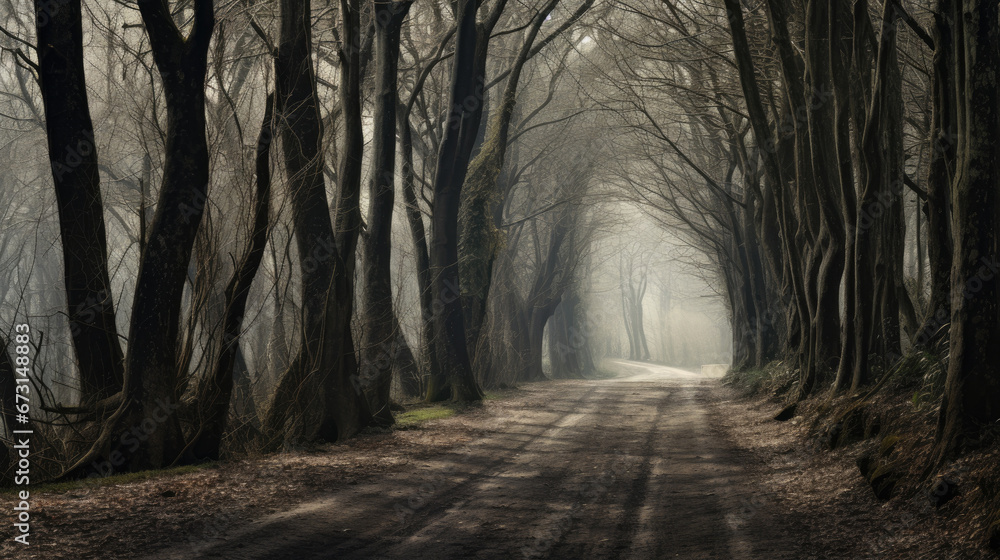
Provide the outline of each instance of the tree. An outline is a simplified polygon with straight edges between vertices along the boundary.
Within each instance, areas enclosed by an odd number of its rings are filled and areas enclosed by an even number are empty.
[[[619,269],[623,315],[625,330],[629,340],[629,351],[628,360],[650,361],[650,355],[644,326],[643,313],[643,302],[648,284],[648,269],[643,262],[635,263],[637,255],[624,250],[620,256]]]
[[[266,423],[269,434],[282,437],[285,442],[332,440],[352,435],[367,422],[363,399],[352,384],[357,368],[349,326],[353,305],[353,258],[360,226],[360,210],[356,208],[360,194],[360,126],[359,87],[358,17],[356,4],[340,6],[343,25],[341,104],[343,114],[351,120],[345,124],[346,142],[338,176],[341,192],[336,213],[338,219],[336,233],[331,218],[324,177],[323,136],[312,51],[311,2],[281,1],[281,32],[276,54],[277,99],[281,141],[292,204],[296,243],[302,280],[302,345],[298,354],[279,381]]]
[[[947,22],[955,14],[952,0],[938,1],[934,14],[934,38],[932,120],[930,136],[931,151],[927,174],[927,198],[926,202],[928,251],[930,270],[930,292],[928,310],[913,342],[920,347],[930,347],[946,333],[951,314],[951,273],[952,265],[950,191],[954,177],[957,148],[956,123],[957,100],[955,82],[962,79],[955,71],[960,63],[953,26]]]
[[[403,199],[406,218],[409,226],[414,254],[418,292],[418,298],[421,314],[420,328],[421,342],[419,346],[423,356],[421,368],[426,372],[422,377],[429,378],[432,372],[440,371],[437,365],[437,352],[435,348],[434,323],[431,319],[434,314],[434,300],[431,285],[431,275],[427,234],[416,187],[417,176],[414,164],[414,152],[413,129],[410,119],[414,108],[434,67],[445,59],[444,51],[457,29],[453,27],[444,33],[438,44],[435,56],[427,62],[415,80],[406,103],[399,107],[398,116],[399,146],[402,158],[401,178]],[[412,383],[409,387],[411,392],[426,395],[426,388]],[[439,377],[439,383],[447,381]],[[445,392],[443,385],[439,391]]]
[[[227,426],[227,420],[233,395],[235,370],[240,352],[240,336],[243,330],[245,314],[252,284],[263,259],[270,229],[271,172],[270,168],[271,146],[273,138],[274,96],[270,95],[258,138],[256,153],[256,190],[252,213],[250,244],[245,251],[225,290],[225,316],[222,330],[223,346],[212,369],[202,379],[197,388],[198,426],[187,445],[188,461],[218,460],[220,456],[221,442]]]
[[[396,145],[397,78],[401,28],[412,2],[375,3],[376,100],[374,118],[372,177],[369,183],[369,207],[366,236],[364,240],[365,280],[362,315],[364,319],[363,329],[361,379],[368,387],[373,415],[381,424],[391,424],[393,420],[389,408],[392,369],[407,364],[414,368],[412,356],[400,361],[396,360],[398,352],[409,353],[394,311],[390,269],[392,219],[395,197],[394,189]]]
[[[117,394],[123,386],[124,358],[119,339],[108,269],[108,251],[96,144],[85,82],[81,1],[73,0],[63,3],[58,10],[51,10],[49,1],[35,0],[39,83],[46,117],[46,128],[52,172],[57,200],[64,264],[64,279],[71,334],[79,368],[81,401],[92,404]]]
[[[326,345],[323,356],[324,364],[336,364],[334,369],[325,367],[321,374],[329,380],[326,384],[327,402],[321,434],[328,440],[341,439],[355,434],[371,421],[371,412],[358,385],[358,363],[351,326],[355,304],[355,278],[358,244],[362,226],[360,205],[364,144],[361,83],[366,50],[361,27],[361,0],[340,0],[341,44],[338,54],[340,65],[339,99],[343,130],[337,174],[338,193],[335,211],[335,236],[338,259],[332,290],[326,294],[328,322],[324,335],[336,337],[341,343]]]
[[[579,288],[574,286],[567,292],[551,318],[548,329],[549,335],[548,344],[552,378],[582,378],[596,371],[590,337],[592,326],[589,322],[586,309],[581,297]]]
[[[983,429],[1000,418],[1000,365],[1000,289],[996,280],[997,268],[995,257],[998,249],[998,214],[1000,174],[1000,154],[995,140],[1000,132],[1000,97],[995,69],[1000,62],[1000,31],[997,27],[998,7],[995,2],[971,1],[944,13],[948,3],[940,3],[936,25],[953,26],[950,30],[956,38],[958,62],[953,76],[959,92],[957,130],[961,142],[958,148],[957,167],[951,189],[954,220],[950,345],[948,368],[933,460],[938,466],[959,451],[975,446]]]
[[[472,372],[459,289],[458,248],[458,220],[462,188],[467,172],[474,140],[478,131],[479,119],[473,117],[482,110],[484,84],[477,68],[477,36],[475,3],[470,0],[459,0],[456,18],[458,25],[450,94],[450,110],[434,177],[432,226],[429,259],[431,278],[431,292],[440,304],[441,311],[431,316],[435,342],[434,347],[440,372],[431,372],[427,395],[429,400],[440,400],[449,396],[456,401],[480,401],[482,392]]]
[[[532,19],[518,53],[506,75],[506,83],[486,131],[485,139],[471,163],[460,212],[460,238],[459,253],[463,300],[469,343],[475,352],[481,340],[480,334],[486,313],[493,268],[502,240],[499,221],[504,195],[498,181],[505,163],[517,101],[518,88],[524,68],[529,59],[562,32],[572,26],[592,5],[593,1],[587,1],[557,29],[536,46],[535,41],[542,26],[558,4],[558,0],[548,0]],[[557,81],[561,72],[555,72],[551,79]]]
[[[177,403],[177,346],[182,294],[195,238],[204,210],[209,180],[209,157],[205,123],[205,84],[208,50],[215,22],[213,1],[195,0],[194,21],[189,37],[184,37],[174,22],[165,3],[154,0],[141,0],[139,7],[157,66],[160,70],[167,109],[167,134],[163,176],[156,212],[149,229],[149,241],[141,260],[133,303],[124,385],[126,426],[134,426],[162,411],[167,403]],[[131,469],[156,468],[173,462],[183,447],[180,427],[176,417],[171,417],[138,449],[129,462]]]

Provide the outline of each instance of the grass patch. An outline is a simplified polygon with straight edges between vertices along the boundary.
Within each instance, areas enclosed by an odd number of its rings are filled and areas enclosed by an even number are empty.
[[[394,429],[411,429],[432,420],[436,420],[451,417],[471,410],[480,408],[486,401],[500,401],[510,398],[519,392],[517,388],[502,384],[497,388],[483,391],[482,401],[472,402],[457,402],[447,401],[431,404],[417,398],[409,399],[400,403],[405,407],[405,411],[399,412],[394,412]]]
[[[456,409],[445,405],[438,404],[411,410],[402,413],[395,416],[396,424],[397,428],[410,428],[431,420],[446,418],[456,415]]]
[[[147,481],[153,479],[168,478],[196,472],[209,468],[216,468],[218,463],[210,462],[197,465],[189,465],[170,468],[119,474],[105,477],[95,477],[79,480],[51,483],[45,483],[23,487],[0,488],[0,495],[13,495],[22,490],[26,489],[33,493],[62,494],[84,488],[95,488]]]

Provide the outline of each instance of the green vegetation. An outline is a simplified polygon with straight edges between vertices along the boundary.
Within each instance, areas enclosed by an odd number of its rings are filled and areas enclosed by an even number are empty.
[[[428,421],[450,417],[456,415],[456,409],[447,405],[437,404],[404,412],[396,416],[396,426],[403,429],[410,428]]]

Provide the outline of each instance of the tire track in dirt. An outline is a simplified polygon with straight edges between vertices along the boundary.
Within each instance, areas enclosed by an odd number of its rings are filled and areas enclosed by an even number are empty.
[[[573,387],[576,391],[553,398],[545,409],[525,410],[522,418],[513,420],[505,431],[470,444],[466,455],[444,450],[436,461],[429,463],[427,471],[396,473],[377,483],[361,485],[265,518],[228,536],[225,542],[203,542],[188,546],[172,547],[148,557],[149,560],[186,560],[190,558],[229,558],[237,560],[284,558],[378,558],[383,554],[376,551],[408,537],[434,523],[455,504],[454,496],[468,495],[469,488],[484,479],[495,476],[512,457],[539,440],[549,445],[553,436],[584,417],[585,403],[601,387],[593,386]],[[420,506],[404,525],[399,522],[395,506],[403,504],[429,482],[437,486],[425,505]],[[338,519],[371,518],[373,513],[382,513],[382,522],[374,526],[330,532],[328,527]],[[272,533],[274,538],[261,537],[262,533]],[[500,449],[503,453],[491,453],[492,448]]]
[[[572,432],[593,409],[590,401],[602,392],[595,386],[583,393],[569,406],[557,411],[558,418],[540,426],[545,429],[510,451],[509,455],[501,456],[480,472],[448,491],[435,507],[419,510],[420,522],[410,524],[392,536],[356,549],[339,547],[337,558],[425,557],[429,554],[436,558],[463,557],[470,552],[482,553],[489,540],[489,531],[482,530],[495,515],[493,511],[502,509],[505,516],[512,516],[510,500],[517,501],[517,494],[524,492],[523,486],[547,486],[566,477],[566,468],[545,464],[545,455],[553,453],[555,448],[567,445],[561,440],[566,432]],[[517,517],[521,518],[532,513],[532,508],[526,504],[519,504]],[[466,538],[455,540],[450,537],[459,531],[468,532]],[[534,425],[519,423],[510,433],[523,434],[520,428]],[[477,544],[478,551],[467,550],[469,542]],[[489,447],[487,443],[471,452],[484,451]],[[449,553],[448,547],[456,548]]]
[[[797,558],[777,522],[780,515],[764,506],[743,507],[755,491],[733,448],[710,430],[711,418],[702,398],[716,385],[693,374],[645,364],[622,369],[623,377],[611,380],[567,382],[530,388],[539,395],[534,406],[510,410],[505,428],[469,444],[462,453],[445,450],[417,467],[389,475],[380,481],[354,486],[235,531],[220,542],[203,542],[191,547],[175,547],[148,558],[152,560],[219,558],[232,560],[269,559],[492,558],[608,558],[627,560],[651,558]],[[399,505],[414,506],[403,524],[395,515]]]

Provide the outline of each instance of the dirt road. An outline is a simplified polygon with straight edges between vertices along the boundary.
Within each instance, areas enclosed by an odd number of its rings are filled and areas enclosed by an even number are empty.
[[[535,389],[525,405],[504,418],[484,437],[442,452],[378,480],[361,482],[207,541],[176,545],[146,558],[158,560],[204,558],[241,560],[258,559],[448,559],[583,558],[634,559],[659,558],[804,558],[787,525],[742,465],[739,454],[712,428],[716,421],[706,404],[718,382],[684,370],[624,362],[613,363],[621,375],[616,379],[551,383]]]

